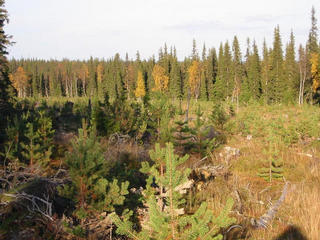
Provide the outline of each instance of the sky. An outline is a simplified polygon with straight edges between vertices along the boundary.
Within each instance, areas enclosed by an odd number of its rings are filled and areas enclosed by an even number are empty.
[[[207,48],[214,47],[218,49],[220,42],[232,41],[235,34],[238,38],[243,52],[245,52],[247,38],[254,39],[261,49],[264,37],[269,47],[272,46],[274,28],[279,24],[283,46],[288,42],[291,29],[296,37],[296,44],[305,44],[311,26],[310,13],[313,5],[316,11],[316,16],[320,21],[320,0],[218,0],[99,0],[7,0],[5,6],[9,13],[10,22],[5,29],[6,33],[13,36],[14,45],[9,48],[9,58],[68,59],[87,59],[91,56],[99,58],[110,58],[118,52],[123,59],[127,53],[134,59],[138,49],[142,58],[148,58],[153,55],[158,56],[159,48],[165,44],[169,46],[175,45],[179,59],[190,56],[192,47],[192,40],[195,39],[200,53],[201,53],[204,42]]]

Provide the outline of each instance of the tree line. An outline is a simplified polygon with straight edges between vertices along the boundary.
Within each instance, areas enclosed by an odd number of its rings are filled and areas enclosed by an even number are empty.
[[[9,62],[10,72],[10,78],[20,97],[49,97],[54,96],[79,97],[84,96],[89,97],[98,96],[102,99],[106,92],[113,99],[120,96],[128,98],[143,97],[159,90],[170,97],[182,99],[191,96],[197,99],[212,100],[229,100],[236,102],[261,101],[265,103],[294,102],[302,103],[318,101],[318,92],[320,84],[319,49],[317,22],[314,8],[312,8],[311,17],[311,27],[308,41],[305,46],[300,45],[296,53],[295,38],[292,31],[289,42],[283,47],[279,25],[274,30],[274,38],[272,47],[268,47],[264,40],[261,52],[254,40],[247,39],[247,45],[245,53],[241,52],[238,39],[234,37],[231,45],[228,41],[220,44],[218,50],[214,48],[207,49],[205,44],[200,55],[194,39],[191,57],[187,57],[182,61],[178,61],[175,47],[168,48],[166,44],[159,51],[158,60],[154,56],[146,60],[141,59],[138,51],[134,60],[127,56],[123,61],[118,54],[108,60],[91,58],[87,61],[71,60],[65,59],[61,61],[53,60],[22,59],[18,60],[13,59]]]

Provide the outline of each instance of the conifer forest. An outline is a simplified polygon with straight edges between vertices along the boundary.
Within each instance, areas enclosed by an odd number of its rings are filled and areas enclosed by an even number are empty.
[[[9,57],[9,47],[15,44],[15,37],[5,33],[10,16],[4,0],[0,1],[0,239],[67,239],[202,240],[234,240],[238,239],[281,240],[320,240],[320,47],[318,23],[320,9],[310,6],[307,42],[297,45],[294,30],[286,40],[281,34],[281,22],[274,28],[271,45],[248,38],[243,48],[236,35],[217,46],[198,45],[196,39],[191,39],[189,55],[180,60],[177,55],[177,46],[162,45],[155,55],[143,60],[138,50],[134,57],[121,58],[118,53],[108,58],[90,57],[86,60],[22,58]]]

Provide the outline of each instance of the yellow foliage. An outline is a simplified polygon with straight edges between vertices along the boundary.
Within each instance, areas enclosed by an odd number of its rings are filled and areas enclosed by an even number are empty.
[[[154,88],[151,90],[156,91],[163,92],[167,90],[168,88],[169,78],[166,74],[165,69],[159,65],[156,64],[153,69],[152,75],[154,80],[155,84]]]
[[[197,98],[198,98],[200,86],[201,78],[201,69],[200,64],[198,61],[194,60],[191,65],[188,69],[189,77],[189,85],[192,96],[193,95]]]
[[[312,74],[313,83],[312,88],[315,93],[317,90],[320,86],[320,80],[319,63],[319,55],[316,53],[311,53],[310,64],[311,62],[311,76]]]
[[[18,97],[25,97],[26,95],[26,89],[29,85],[28,81],[28,77],[26,73],[23,68],[20,65],[14,74],[10,74],[9,77],[14,87],[17,89],[18,93]]]
[[[89,71],[87,65],[83,63],[79,72],[78,75],[79,78],[83,80],[81,81],[85,81],[86,77],[87,79],[89,75]]]
[[[97,67],[97,71],[96,69],[97,73],[97,82],[100,83],[102,82],[103,71],[103,67],[101,63],[99,63]]]
[[[145,88],[145,86],[143,76],[141,71],[139,71],[138,74],[137,83],[137,87],[135,91],[135,96],[138,98],[144,97],[146,93]]]

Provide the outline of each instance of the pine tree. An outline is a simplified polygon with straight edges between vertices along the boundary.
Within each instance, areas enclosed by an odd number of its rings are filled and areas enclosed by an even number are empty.
[[[0,156],[3,157],[3,165],[5,169],[4,168],[5,172],[8,165],[12,168],[8,171],[16,171],[15,167],[19,167],[17,165],[19,164],[16,164],[20,162],[18,160],[19,150],[19,146],[21,122],[18,119],[16,115],[14,119],[13,118],[13,123],[7,127],[6,132],[7,139],[4,143],[4,147],[3,152],[0,152]]]
[[[110,170],[111,166],[104,158],[104,154],[98,141],[94,131],[86,132],[89,131],[85,128],[79,130],[79,136],[71,142],[73,150],[67,155],[65,164],[68,166],[69,173],[72,183],[59,189],[60,194],[70,199],[76,203],[76,208],[74,215],[80,220],[80,224],[83,229],[84,218],[90,218],[93,213],[102,211],[107,212],[114,211],[116,205],[122,205],[128,192],[127,190],[129,183],[125,182],[120,185],[116,179],[111,181],[107,180],[108,171]]]
[[[40,162],[42,166],[42,167],[46,167],[48,164],[50,160],[52,154],[53,148],[53,139],[55,130],[53,130],[52,125],[52,121],[50,117],[43,111],[39,111],[39,116],[36,122],[37,124],[37,130],[36,135],[40,136],[39,137],[40,151],[41,155]]]
[[[25,137],[27,138],[27,142],[26,143],[22,142],[21,145],[22,149],[22,156],[26,159],[28,164],[32,168],[35,164],[40,162],[42,158],[40,142],[40,138],[39,135],[34,128],[34,124],[30,122],[28,122],[26,126],[26,130]]]
[[[188,181],[189,169],[179,170],[176,168],[188,159],[187,155],[181,158],[174,154],[173,145],[169,142],[164,149],[160,149],[158,144],[155,150],[150,152],[150,156],[157,162],[152,166],[145,162],[142,167],[141,171],[149,176],[147,183],[146,205],[149,211],[149,219],[145,226],[142,226],[142,231],[138,233],[133,228],[133,224],[128,219],[127,215],[121,218],[115,214],[111,215],[113,221],[118,227],[117,232],[121,234],[137,240],[166,239],[188,239],[192,240],[201,239],[205,240],[214,239],[221,239],[222,237],[218,232],[220,227],[226,227],[233,223],[235,219],[227,217],[232,207],[233,203],[231,199],[228,200],[224,209],[217,218],[214,217],[212,211],[208,211],[206,203],[202,203],[198,210],[193,215],[179,215],[177,210],[185,205],[185,200],[182,195],[177,189],[181,185]],[[165,202],[163,201],[164,206],[158,204],[156,196],[159,194],[152,187],[153,178],[158,186],[163,186]],[[159,163],[166,164],[163,172],[159,171]]]

